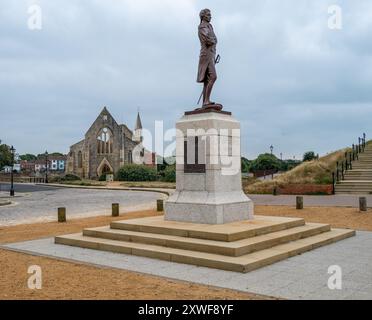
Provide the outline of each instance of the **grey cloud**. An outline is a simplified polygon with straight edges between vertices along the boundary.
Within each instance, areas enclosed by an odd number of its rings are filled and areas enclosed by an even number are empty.
[[[219,77],[213,97],[224,104],[242,123],[243,153],[251,158],[267,150],[272,143],[277,153],[299,158],[304,151],[311,149],[323,153],[342,147],[364,131],[368,134],[372,97],[372,62],[370,58],[372,23],[370,16],[372,5],[366,1],[331,1],[342,6],[344,15],[344,27],[340,32],[327,29],[328,4],[322,0],[242,1],[145,0],[21,1],[4,0],[0,14],[0,117],[1,139],[17,146],[18,151],[38,153],[46,149],[66,152],[71,144],[79,140],[105,104],[118,121],[134,126],[136,108],[141,107],[144,126],[153,130],[155,120],[165,120],[166,129],[172,127],[183,111],[194,107],[201,88],[196,82],[196,75],[199,45],[197,37],[198,11],[205,7],[211,7],[222,60],[218,68]],[[33,32],[27,29],[27,6],[31,3],[40,3],[43,10],[43,30]]]

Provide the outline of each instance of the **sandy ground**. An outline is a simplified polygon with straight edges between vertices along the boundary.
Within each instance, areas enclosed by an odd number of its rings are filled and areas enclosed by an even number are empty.
[[[194,284],[125,271],[91,266],[13,252],[0,249],[0,269],[2,273],[0,280],[0,299],[100,299],[193,299],[200,300],[215,299],[270,299],[263,296],[207,286]],[[73,220],[61,225],[55,222],[13,226],[0,228],[0,244],[23,241],[61,234],[80,232],[83,228],[88,227],[108,225],[110,221],[157,215],[153,210],[128,214],[119,218],[105,217],[97,217]],[[27,271],[30,265],[38,265],[42,268],[43,286],[41,290],[29,290],[27,284],[29,275]]]
[[[2,276],[0,280],[0,299],[268,299],[270,298],[252,294],[171,280],[120,270],[102,268],[23,254],[0,249],[0,267],[2,271]],[[54,222],[4,227],[0,228],[0,243],[10,243],[69,233],[80,232],[83,228],[88,227],[108,225],[110,221],[157,215],[155,211],[134,212],[117,218],[105,216],[72,220],[64,224],[59,224]],[[256,206],[256,214],[296,217],[303,217],[309,222],[330,223],[333,227],[372,231],[372,210],[362,214],[356,208],[306,208],[302,210],[297,210],[293,207],[265,206]],[[27,270],[30,265],[40,265],[43,272],[43,288],[39,290],[31,290],[27,288]]]
[[[337,228],[347,228],[357,230],[372,231],[372,209],[370,209],[366,212],[361,212],[356,208],[326,207],[309,207],[302,210],[297,210],[293,207],[283,206],[255,206],[255,214],[262,215],[295,217],[304,218],[307,222],[322,223],[326,223],[331,224],[332,227]]]

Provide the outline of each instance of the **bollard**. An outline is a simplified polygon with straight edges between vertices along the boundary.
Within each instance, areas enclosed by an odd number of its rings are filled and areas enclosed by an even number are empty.
[[[61,222],[66,222],[66,208],[64,207],[60,207],[62,208],[58,208],[58,222],[63,223]]]
[[[117,203],[113,203],[112,206],[112,216],[114,217],[118,217],[119,215],[119,204]]]
[[[367,201],[366,197],[360,197],[359,200],[359,210],[362,211],[367,211]]]
[[[302,210],[303,208],[303,197],[301,196],[297,196],[296,199],[296,209],[298,210]]]
[[[164,209],[164,200],[160,199],[161,200],[157,200],[157,211],[160,212],[158,211],[163,211]]]
[[[276,196],[277,194],[277,187],[274,187],[273,191],[273,195]]]

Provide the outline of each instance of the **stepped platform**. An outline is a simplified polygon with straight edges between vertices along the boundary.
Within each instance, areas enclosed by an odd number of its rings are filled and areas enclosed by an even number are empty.
[[[188,264],[240,272],[247,272],[305,252],[355,235],[355,230],[331,229],[328,224],[305,223],[304,219],[279,217],[255,216],[254,220],[217,225],[209,225],[169,221],[165,221],[163,216],[144,218],[112,222],[110,226],[84,229],[82,233],[60,236],[55,237],[55,243],[86,248],[147,257]]]
[[[364,152],[359,154],[358,158],[352,161],[352,169],[345,172],[344,176],[344,180],[337,182],[335,186],[335,194],[357,194],[359,195],[372,194],[372,144],[367,144],[365,148]]]

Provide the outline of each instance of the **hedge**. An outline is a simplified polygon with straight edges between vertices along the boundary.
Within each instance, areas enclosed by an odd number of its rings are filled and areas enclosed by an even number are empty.
[[[157,178],[157,172],[155,168],[144,165],[132,164],[127,164],[129,165],[125,165],[120,168],[116,175],[116,180],[121,181],[155,181]]]

